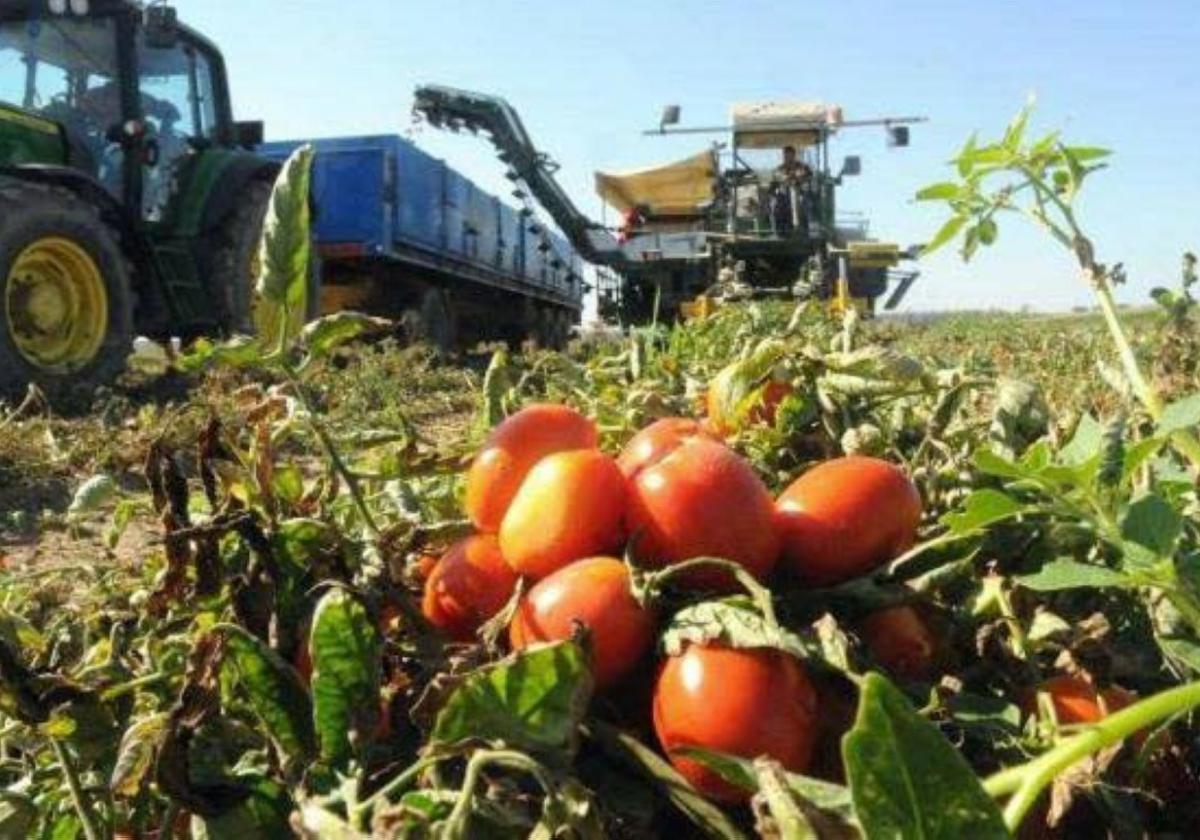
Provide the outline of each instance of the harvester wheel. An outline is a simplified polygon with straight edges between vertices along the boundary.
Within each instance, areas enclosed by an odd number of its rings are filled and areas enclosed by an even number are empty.
[[[69,191],[50,186],[8,179],[0,180],[0,398],[19,399],[32,382],[58,405],[89,397],[96,386],[112,381],[122,370],[131,348],[133,333],[133,301],[129,269],[120,245],[120,234],[102,219],[98,209]]]
[[[211,240],[211,262],[210,281],[217,295],[219,328],[226,333],[254,334],[255,329],[253,310],[255,287],[259,270],[259,250],[263,227],[272,194],[272,183],[265,181],[254,181],[245,188],[237,205],[217,228]],[[320,264],[314,247],[311,258],[306,318],[310,321],[320,315]]]

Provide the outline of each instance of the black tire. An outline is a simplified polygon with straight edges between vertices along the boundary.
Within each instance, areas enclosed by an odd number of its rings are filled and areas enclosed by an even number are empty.
[[[108,384],[122,372],[132,347],[134,296],[131,287],[131,272],[120,245],[120,233],[103,220],[98,209],[65,189],[0,177],[0,398],[20,400],[30,383],[36,384],[56,406],[73,407],[90,397],[97,386]],[[17,310],[18,290],[11,272],[20,256],[32,244],[45,239],[64,239],[84,252],[99,273],[108,307],[103,336],[90,359],[61,364],[41,363],[20,351],[13,325],[25,317]]]
[[[211,240],[211,266],[209,274],[217,303],[217,321],[219,329],[226,334],[253,334],[255,330],[253,307],[256,262],[265,218],[269,207],[273,186],[268,181],[252,181],[243,191],[237,205],[217,228]],[[311,259],[306,319],[311,321],[320,314],[320,263],[314,246]]]
[[[210,279],[216,300],[218,326],[226,334],[239,333],[252,334],[254,330],[252,302],[254,290],[254,266],[273,186],[267,181],[254,181],[246,187],[237,205],[218,227],[212,239]]]
[[[457,348],[457,320],[447,293],[437,289],[429,289],[420,297],[419,306],[407,308],[402,314],[400,320],[402,329],[408,342],[414,344],[423,342],[427,343],[442,355],[451,355]]]

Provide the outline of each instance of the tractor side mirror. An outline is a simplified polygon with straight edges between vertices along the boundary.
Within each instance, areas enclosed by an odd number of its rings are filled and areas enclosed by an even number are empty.
[[[910,134],[908,126],[887,126],[887,145],[892,148],[902,148],[909,146]]]
[[[673,104],[664,107],[660,122],[660,130],[664,130],[667,126],[676,125],[680,122],[681,114],[681,109],[679,105]]]
[[[234,123],[234,138],[236,145],[248,149],[253,149],[263,144],[265,137],[264,123],[260,121],[243,121]]]
[[[851,176],[851,177],[860,175],[862,170],[861,158],[856,155],[845,157],[839,177]]]
[[[177,45],[179,38],[179,28],[177,10],[171,7],[155,4],[145,9],[144,19],[145,39],[148,46],[153,49],[170,49]]]

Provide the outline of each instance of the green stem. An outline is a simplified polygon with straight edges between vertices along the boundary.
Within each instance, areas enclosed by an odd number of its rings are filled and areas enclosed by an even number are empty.
[[[986,779],[983,787],[993,798],[1012,794],[1004,812],[1005,821],[1010,831],[1015,832],[1044,789],[1060,774],[1084,758],[1152,726],[1159,721],[1178,715],[1200,705],[1200,682],[1193,682],[1154,695],[1106,717],[1080,733],[1063,741],[1050,751],[1025,764],[1003,770]]]
[[[355,820],[356,826],[360,818],[364,816],[381,802],[387,800],[396,793],[409,787],[427,769],[440,761],[441,757],[435,756],[421,759],[408,767],[400,774],[374,793],[368,798],[354,807],[352,816]]]
[[[105,701],[110,701],[130,693],[134,692],[143,687],[167,681],[171,675],[163,672],[155,672],[132,680],[105,690],[100,697]]]
[[[97,825],[96,819],[84,797],[76,769],[69,755],[60,740],[56,738],[50,738],[50,742],[54,751],[56,758],[63,772],[73,804],[79,818],[86,840],[102,840],[104,834]]]
[[[335,471],[341,476],[364,523],[373,536],[378,536],[380,531],[365,501],[356,475],[349,469],[337,449],[332,439],[318,420],[315,407],[310,401],[303,385],[293,370],[286,363],[282,368],[294,392],[307,413],[309,426],[320,442]]]
[[[174,825],[179,813],[180,807],[176,801],[172,800],[168,805],[164,812],[162,824],[159,830],[159,840],[172,840],[174,833]]]
[[[471,806],[484,769],[490,765],[498,765],[524,771],[535,777],[547,795],[553,795],[553,787],[543,767],[524,753],[508,750],[480,750],[473,754],[468,763],[463,784],[454,807],[446,821],[442,836],[448,840],[468,840]]]
[[[780,626],[774,607],[772,592],[758,582],[743,566],[725,559],[702,557],[688,560],[675,564],[648,576],[645,587],[648,592],[655,593],[670,579],[699,568],[720,569],[731,574],[752,598],[762,613],[764,619],[775,628]]]

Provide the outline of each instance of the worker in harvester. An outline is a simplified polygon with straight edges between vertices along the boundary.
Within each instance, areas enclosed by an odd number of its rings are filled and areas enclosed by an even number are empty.
[[[804,227],[807,213],[807,195],[812,182],[813,172],[806,162],[799,158],[795,146],[788,145],[783,148],[783,160],[775,171],[772,188],[772,210],[771,215],[776,235],[785,235],[793,231],[797,226]]]
[[[635,205],[625,212],[619,232],[618,240],[620,244],[624,244],[637,234],[647,221],[647,208],[643,205]]]

